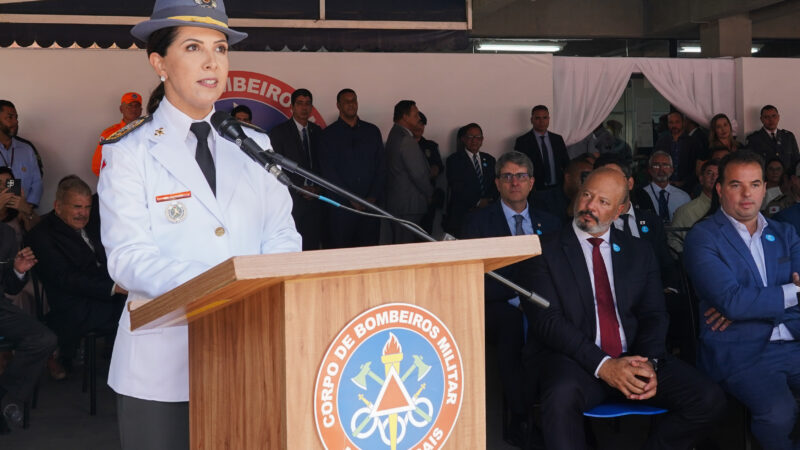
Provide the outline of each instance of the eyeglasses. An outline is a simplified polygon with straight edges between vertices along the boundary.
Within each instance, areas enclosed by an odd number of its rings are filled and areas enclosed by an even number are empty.
[[[502,182],[510,183],[514,177],[517,181],[522,182],[528,181],[530,179],[531,175],[525,172],[519,173],[501,173],[498,177]]]
[[[482,140],[484,136],[480,135],[465,135],[465,138],[468,140]]]
[[[671,168],[674,166],[672,164],[668,163],[652,163],[650,166],[651,168],[658,169],[662,168],[667,169]]]

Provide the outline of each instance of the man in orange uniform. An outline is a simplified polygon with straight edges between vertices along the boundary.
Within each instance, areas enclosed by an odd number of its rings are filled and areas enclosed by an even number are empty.
[[[104,139],[141,116],[142,110],[142,99],[141,95],[135,92],[128,92],[122,96],[121,103],[119,109],[122,114],[122,120],[119,122],[105,129],[101,134],[100,140]],[[102,159],[102,145],[98,144],[92,159],[92,170],[98,177],[100,171]]]

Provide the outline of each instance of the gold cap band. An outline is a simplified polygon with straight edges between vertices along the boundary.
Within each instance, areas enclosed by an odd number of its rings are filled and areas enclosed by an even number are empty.
[[[228,25],[225,23],[214,19],[210,17],[194,16],[172,16],[167,18],[168,19],[185,21],[190,22],[195,22],[208,24],[220,26],[228,29]]]

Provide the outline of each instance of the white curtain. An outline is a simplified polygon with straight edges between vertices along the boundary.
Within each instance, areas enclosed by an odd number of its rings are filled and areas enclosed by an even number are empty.
[[[634,58],[594,58],[572,57],[554,57],[553,70],[554,104],[551,110],[552,121],[551,128],[554,132],[562,135],[567,146],[573,144],[588,136],[612,111],[626,87],[634,66]]]
[[[563,135],[567,145],[580,141],[595,129],[611,112],[621,96],[632,73],[642,73],[658,91],[677,109],[706,128],[712,116],[721,112],[727,114],[735,131],[738,127],[735,115],[735,68],[733,59],[676,59],[654,58],[588,58],[554,57],[554,105],[552,113],[552,130]]]
[[[638,69],[664,98],[680,111],[703,127],[708,127],[711,118],[718,113],[725,113],[731,120],[734,132],[737,128],[735,113],[735,64],[733,58],[719,59],[687,59],[643,58],[636,60]]]

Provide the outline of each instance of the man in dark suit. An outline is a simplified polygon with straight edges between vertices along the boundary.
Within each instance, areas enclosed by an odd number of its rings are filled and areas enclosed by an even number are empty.
[[[564,183],[560,188],[540,191],[534,190],[529,196],[529,200],[539,208],[559,218],[561,222],[566,222],[572,218],[572,202],[586,176],[592,171],[595,158],[593,154],[582,154],[569,161],[564,173]]]
[[[465,217],[472,210],[484,208],[498,196],[497,188],[494,182],[495,164],[495,158],[487,153],[479,152],[483,142],[483,133],[481,127],[475,123],[471,123],[458,130],[458,146],[456,152],[450,155],[446,161],[446,175],[448,183],[448,198],[445,231],[459,237],[462,229]]]
[[[765,192],[763,159],[751,152],[739,151],[726,156],[720,163],[716,189],[721,207],[713,216],[696,224],[688,234],[684,246],[685,264],[701,302],[700,311],[713,308],[722,316],[713,322],[713,327],[703,326],[700,333],[700,367],[745,405],[751,413],[751,430],[764,449],[788,450],[800,448],[800,442],[790,436],[799,416],[795,397],[800,390],[800,308],[797,303],[800,285],[800,238],[790,225],[764,218],[759,211]]]
[[[47,318],[48,323],[58,336],[62,360],[69,366],[81,336],[90,331],[112,331],[116,329],[127,292],[124,288],[118,285],[109,277],[106,265],[106,254],[99,235],[88,232],[86,226],[88,222],[92,203],[91,191],[87,184],[75,175],[70,175],[60,181],[57,190],[54,210],[42,217],[41,222],[31,230],[26,239],[40,260],[36,270],[43,283],[50,308]]]
[[[747,145],[750,149],[759,154],[767,161],[774,157],[778,158],[783,162],[783,166],[787,168],[794,167],[800,158],[800,151],[794,134],[788,130],[778,129],[780,116],[776,107],[772,105],[765,105],[761,110],[760,115],[760,119],[762,123],[762,128],[747,136]]]
[[[533,129],[516,139],[514,150],[524,153],[533,161],[536,181],[535,190],[551,189],[562,184],[564,171],[569,159],[565,143],[562,136],[548,131],[550,118],[548,108],[543,105],[537,105],[532,108],[531,122]]]
[[[12,342],[15,346],[14,356],[0,377],[0,435],[10,432],[6,421],[18,427],[23,424],[22,403],[30,398],[39,373],[48,357],[55,350],[57,342],[55,335],[41,323],[12,304],[5,294],[15,294],[21,291],[27,281],[27,273],[36,263],[36,258],[30,248],[18,249],[14,230],[4,223],[0,223],[0,334],[6,342]]]
[[[655,145],[654,150],[667,152],[671,156],[673,163],[673,172],[670,178],[671,184],[682,189],[688,193],[691,193],[697,180],[695,172],[697,156],[702,152],[702,147],[699,141],[684,132],[684,115],[677,111],[672,111],[667,116],[669,133],[661,136]]]
[[[320,149],[320,169],[323,176],[331,182],[377,205],[383,201],[386,176],[386,168],[384,146],[380,131],[374,124],[362,120],[358,114],[358,97],[352,89],[344,88],[337,95],[337,107],[339,111],[339,119],[326,127],[322,134]],[[326,247],[335,248],[345,248],[378,245],[380,238],[380,222],[374,218],[361,216],[339,208],[329,210],[329,227]],[[362,205],[336,196],[337,199],[358,210],[366,210]]]
[[[313,98],[310,91],[301,88],[294,91],[291,97],[292,118],[274,127],[269,134],[273,149],[278,153],[298,163],[300,167],[317,174],[320,172],[319,159],[319,146],[322,128],[309,120],[313,109]],[[290,190],[293,202],[292,214],[297,230],[301,234],[303,243],[303,250],[318,250],[321,246],[322,232],[325,228],[324,218],[325,214],[324,206],[318,199]],[[315,193],[320,193],[320,187],[295,174],[289,174],[291,181],[296,185]]]
[[[468,214],[462,238],[482,238],[508,236],[523,234],[541,234],[558,230],[560,222],[556,217],[544,211],[536,209],[527,200],[535,181],[533,177],[533,164],[527,156],[514,150],[501,156],[497,162],[495,173],[495,182],[501,198],[487,207]],[[522,441],[520,428],[527,416],[527,405],[524,400],[521,352],[524,341],[523,330],[523,316],[518,295],[509,288],[486,276],[485,283],[485,316],[487,341],[496,344],[497,360],[505,397],[512,413],[510,426],[512,434],[509,438],[512,443],[518,444]],[[520,279],[520,264],[514,264],[498,270],[499,274],[524,286],[528,284],[526,279]]]
[[[402,100],[395,105],[393,119],[395,123],[388,136],[385,147],[387,162],[386,204],[388,211],[398,217],[420,225],[431,201],[434,189],[430,182],[430,167],[411,130],[419,126],[419,111],[414,101]],[[413,233],[396,223],[392,223],[393,243],[397,244],[415,242],[419,240]]]
[[[542,237],[542,255],[531,260],[530,286],[551,303],[549,308],[541,310],[523,303],[536,337],[544,348],[536,358],[540,368],[542,416],[546,447],[552,450],[586,448],[582,413],[604,402],[628,400],[664,407],[669,410],[649,436],[645,448],[689,449],[699,433],[724,412],[725,398],[722,390],[690,366],[666,353],[665,344],[667,319],[657,263],[651,245],[642,240],[633,238],[611,226],[627,204],[627,180],[617,169],[602,167],[589,174],[577,196],[574,221],[557,232]]]

